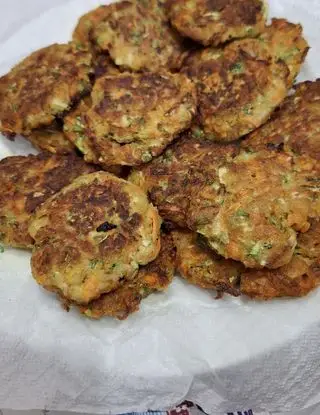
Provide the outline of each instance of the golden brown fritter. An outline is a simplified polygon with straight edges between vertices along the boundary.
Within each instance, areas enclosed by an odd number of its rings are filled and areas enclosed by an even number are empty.
[[[215,46],[235,38],[255,37],[264,29],[266,14],[266,8],[263,0],[168,0],[167,5],[169,17],[173,25],[181,34],[205,45],[211,45]]]
[[[92,31],[105,17],[109,15],[109,7],[102,5],[90,11],[81,17],[73,33],[73,41],[81,47],[89,49],[92,55],[92,63],[94,70],[95,79],[107,75],[116,75],[120,73],[120,68],[116,66],[108,53],[101,53],[92,41],[91,36]]]
[[[29,229],[30,234],[35,240],[31,263],[33,276],[40,285],[49,290],[58,292],[62,297],[80,304],[87,304],[101,295],[117,288],[123,280],[132,280],[139,270],[139,266],[147,264],[155,259],[160,249],[160,218],[157,211],[149,202],[144,192],[136,186],[104,171],[81,176],[43,204],[37,211]]]
[[[271,23],[261,35],[259,38],[260,42],[265,48],[265,54],[266,58],[270,56],[270,48],[272,57],[277,61],[278,60],[283,61],[289,69],[288,84],[291,87],[300,70],[308,52],[309,48],[307,41],[303,38],[303,30],[301,24],[294,24],[284,19],[273,18]],[[262,50],[258,52],[258,56],[261,56]]]
[[[33,244],[33,240],[28,232],[28,227],[30,219],[32,215],[38,207],[50,197],[72,182],[78,175],[89,173],[95,170],[93,167],[84,163],[82,159],[73,154],[67,155],[51,155],[47,153],[42,153],[38,155],[20,156],[8,157],[0,161],[0,180],[1,184],[0,201],[0,242],[10,246],[22,248],[31,248]]]
[[[63,132],[62,125],[56,121],[49,126],[41,128],[42,129],[33,130],[29,136],[25,138],[32,143],[34,147],[41,151],[46,151],[55,154],[67,154],[75,152],[75,147],[67,138]]]
[[[73,35],[73,41],[77,43],[90,49],[92,48],[92,43],[90,37],[92,31],[103,19],[109,15],[109,8],[105,5],[101,5],[95,9],[90,11],[82,16],[79,20],[74,30]]]
[[[124,282],[121,287],[91,302],[88,306],[79,308],[82,313],[91,318],[98,319],[107,316],[116,318],[122,320],[126,319],[129,315],[139,310],[140,302],[152,293],[165,291],[172,281],[175,269],[175,250],[171,236],[162,234],[161,239],[161,249],[156,259],[145,266],[140,268],[135,278],[131,281]]]
[[[56,117],[60,116],[70,109],[72,104],[76,103],[80,98],[91,90],[91,84],[89,76],[92,71],[90,53],[77,48],[74,43],[67,44],[55,44],[39,50],[30,55],[17,65],[6,75],[0,78],[0,131],[7,134],[16,134],[29,135],[33,129],[52,124]]]
[[[208,140],[202,140],[187,133],[167,149],[164,154],[154,160],[147,165],[133,171],[130,176],[130,180],[147,191],[151,200],[158,208],[161,216],[166,220],[173,222],[181,227],[186,227],[188,223],[192,225],[194,217],[190,204],[195,205],[195,215],[199,218],[212,206],[212,202],[207,198],[207,186],[210,189],[219,188],[217,185],[218,178],[217,174],[219,166],[238,152],[238,146],[234,144],[224,145],[220,145]],[[201,197],[195,198],[194,192],[198,192]]]
[[[82,139],[82,134],[80,134],[82,130],[82,120],[81,115],[87,112],[92,104],[91,96],[87,96],[81,100],[77,106],[65,117],[64,122],[64,134],[69,140],[70,144],[73,143],[82,153],[87,154],[91,154],[93,150],[91,149],[90,142]],[[111,166],[104,166],[104,170],[105,170],[120,177],[125,178],[127,174],[124,167],[117,165]],[[69,125],[72,119],[72,126]]]
[[[127,73],[116,76],[110,76],[99,78],[95,84],[91,96],[92,102],[90,108],[83,111],[80,115],[76,113],[67,117],[65,121],[65,132],[68,137],[84,154],[85,160],[101,165],[104,169],[114,165],[125,165],[132,166],[146,163],[162,152],[173,139],[182,131],[190,126],[196,110],[196,103],[195,90],[191,81],[185,75],[165,73],[154,73],[132,74]]]
[[[300,297],[306,295],[320,284],[320,222],[312,219],[310,229],[305,233],[299,233],[297,243],[293,257],[289,263],[277,269],[272,270],[264,268],[260,270],[252,269],[247,269],[239,262],[224,259],[209,249],[203,241],[193,233],[186,231],[174,231],[173,236],[177,251],[177,268],[181,275],[192,284],[208,289],[215,289],[220,293],[227,292],[233,295],[245,294],[255,299],[268,300],[278,297]]]
[[[225,259],[206,247],[198,234],[188,231],[175,231],[171,233],[177,250],[177,269],[182,277],[193,284],[206,289],[214,289],[220,294],[225,292],[235,296],[240,295],[239,288],[240,276],[244,269],[243,265],[238,262]]]
[[[296,247],[296,231],[308,231],[309,219],[318,216],[320,211],[319,184],[320,170],[315,161],[308,158],[293,158],[288,155],[268,152],[254,153],[243,153],[236,157],[238,149],[236,145],[219,145],[211,142],[188,137],[184,137],[169,148],[163,155],[142,168],[132,172],[129,179],[140,186],[146,191],[164,219],[198,232],[207,238],[209,245],[221,255],[242,262],[249,268],[277,268],[289,262]]]
[[[207,49],[194,53],[187,61],[187,65],[184,71],[197,85],[199,108],[198,122],[205,133],[207,138],[216,141],[232,141],[248,133],[259,126],[267,120],[272,112],[283,100],[287,93],[287,80],[288,70],[285,64],[281,62],[271,62],[254,58],[243,52],[239,40],[238,49],[233,44],[228,46],[223,50]],[[256,38],[252,42],[260,42]]]
[[[209,48],[194,52],[186,61],[186,65],[183,71],[196,83],[198,94],[199,108],[198,123],[205,133],[207,138],[217,141],[232,141],[252,131],[267,121],[271,114],[281,103],[285,98],[299,69],[308,49],[305,41],[301,35],[301,26],[273,19],[272,23],[258,39],[245,39],[232,42],[222,49]]]
[[[278,19],[274,18],[257,39],[252,39],[248,38],[237,41],[230,44],[230,48],[234,49],[241,48],[242,52],[247,54],[253,58],[267,61],[282,62],[286,65],[288,71],[287,82],[290,88],[298,74],[308,52],[309,48],[307,41],[304,38],[301,24],[294,24],[284,19]]]
[[[280,61],[285,63],[288,69],[288,85],[291,87],[300,70],[308,52],[309,48],[307,41],[303,38],[303,30],[301,24],[294,24],[289,22],[285,19],[280,19],[274,18],[270,25],[266,26],[265,30],[258,36],[259,44],[251,39],[243,39],[240,43],[234,42],[235,47],[240,44],[243,51],[255,58],[266,60]]]
[[[108,13],[102,22],[92,30],[92,39],[101,51],[109,52],[116,65],[137,71],[142,70],[149,70],[156,71],[161,68],[176,69],[180,68],[186,52],[180,37],[171,27],[164,13],[163,7],[156,1],[138,0],[136,1],[124,1],[107,5]]]
[[[319,187],[320,173],[319,167],[313,159],[294,159],[288,155],[279,153],[259,152],[261,153],[242,153],[231,161],[219,168],[217,190],[210,190],[207,185],[207,195],[213,206],[197,219],[196,213],[193,228],[206,237],[209,245],[222,256],[243,262],[248,268],[277,268],[290,262],[296,245],[296,231],[306,232],[309,228],[310,218],[319,216],[320,208],[320,191]],[[217,213],[217,204],[221,204]],[[194,203],[194,213],[197,204]]]
[[[294,255],[290,263],[276,270],[249,270],[241,275],[241,292],[255,299],[267,300],[271,298],[288,296],[293,297],[298,297],[306,295],[312,290],[318,286],[320,282],[320,221],[312,221],[310,229],[305,233],[299,235],[297,241],[297,246],[295,250]]]
[[[312,159],[295,159],[284,154],[262,153],[253,154],[245,153],[233,158],[237,152],[237,147],[232,145],[224,146],[205,141],[200,141],[191,137],[185,137],[173,145],[160,157],[139,170],[133,171],[129,179],[147,191],[152,201],[158,208],[163,218],[171,221],[182,227],[186,226],[204,235],[213,249],[217,250],[220,255],[241,261],[248,267],[257,268],[265,267],[276,268],[288,263],[292,256],[296,242],[296,231],[304,232],[308,229],[309,217],[316,217],[319,213],[319,168]]]
[[[299,84],[295,86],[295,93],[287,98],[279,109],[273,115],[269,122],[248,136],[242,143],[242,147],[255,151],[268,150],[284,151],[290,154],[297,155],[306,155],[320,161],[320,79],[313,82],[308,81]]]

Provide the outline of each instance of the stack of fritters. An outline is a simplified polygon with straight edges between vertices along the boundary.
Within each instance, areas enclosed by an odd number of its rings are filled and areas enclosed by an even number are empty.
[[[23,136],[42,152],[38,156],[8,157],[0,162],[2,193],[0,200],[0,241],[9,246],[32,249],[32,273],[37,282],[48,290],[56,293],[67,310],[73,305],[90,318],[110,316],[122,319],[138,309],[142,299],[153,292],[165,290],[173,279],[175,268],[188,281],[201,287],[237,296],[242,293],[258,299],[305,295],[318,285],[320,268],[320,186],[320,100],[320,80],[296,85],[294,95],[290,91],[309,50],[300,26],[279,18],[266,25],[267,7],[263,0],[125,0],[109,5],[103,5],[81,17],[68,44],[55,44],[33,53],[0,79],[0,131],[10,138]]]
[[[273,115],[271,120],[239,143],[225,145],[202,140],[189,133],[167,149],[163,155],[141,169],[132,171],[130,180],[144,188],[164,219],[186,230],[176,230],[173,234],[177,249],[177,268],[186,279],[195,284],[204,287],[234,293],[234,289],[255,298],[267,299],[279,296],[298,296],[307,294],[319,284],[320,272],[319,252],[320,224],[320,170],[318,162],[320,129],[319,81],[297,84],[295,93],[287,98],[282,105]],[[307,121],[302,123],[300,115]],[[304,144],[300,144],[300,133]]]

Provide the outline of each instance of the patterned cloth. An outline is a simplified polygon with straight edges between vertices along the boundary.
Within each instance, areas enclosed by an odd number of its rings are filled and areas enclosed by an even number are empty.
[[[200,406],[196,405],[189,401],[185,401],[180,405],[173,409],[169,411],[151,411],[138,413],[134,412],[120,415],[207,415]],[[67,412],[63,412],[44,410],[40,410],[20,411],[0,409],[0,415],[90,415],[88,414],[82,414]],[[266,413],[255,413],[251,410],[243,411],[231,412],[224,415],[270,415]]]
[[[207,415],[200,406],[196,405],[189,401],[185,401],[180,405],[173,409],[169,411],[152,411],[137,413],[139,412],[133,412],[120,415]],[[13,410],[0,410],[0,415],[91,415],[89,414],[82,414],[67,412],[63,412],[44,410],[17,411]],[[254,413],[251,409],[246,411],[242,411],[230,412],[224,415],[269,415],[269,413]]]
[[[180,405],[173,409],[169,411],[151,411],[139,413],[135,412],[120,415],[207,415],[200,406],[196,405],[189,401],[185,401]],[[261,412],[257,413],[252,411],[251,409],[247,410],[231,412],[226,413],[225,415],[320,415],[320,405],[318,404],[306,410],[283,414],[277,413]],[[38,410],[20,411],[0,409],[0,415],[91,415],[89,414],[83,414],[67,412],[63,412],[44,410]]]

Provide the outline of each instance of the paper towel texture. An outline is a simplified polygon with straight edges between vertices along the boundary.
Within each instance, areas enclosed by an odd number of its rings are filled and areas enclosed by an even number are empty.
[[[169,409],[186,399],[200,404],[207,413],[220,413],[231,412],[239,408],[251,408],[256,411],[283,411],[307,407],[320,401],[320,289],[304,299],[275,301],[268,303],[260,303],[227,297],[219,301],[214,300],[214,294],[191,286],[176,278],[168,293],[151,296],[142,304],[141,311],[123,322],[106,319],[96,322],[84,319],[75,312],[66,314],[53,296],[41,289],[32,279],[29,264],[30,254],[21,251],[6,249],[0,258],[0,407],[16,409],[43,408],[93,413],[120,413],[153,409]],[[67,41],[79,16],[101,2],[93,0],[72,0],[48,4],[48,10],[31,19],[32,0],[23,0],[17,9],[19,26],[7,27],[0,38],[0,73],[4,73],[16,62],[34,50],[51,43]],[[318,0],[270,0],[270,14],[304,24],[305,34],[312,48],[299,79],[315,79],[319,73],[320,59],[319,25],[320,19],[320,4]],[[24,141],[13,143],[1,137],[0,146],[0,157],[31,152],[31,147]],[[23,23],[24,9],[28,20]]]

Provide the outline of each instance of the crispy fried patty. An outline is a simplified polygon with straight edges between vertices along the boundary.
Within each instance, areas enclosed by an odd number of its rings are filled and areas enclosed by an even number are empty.
[[[67,138],[63,132],[62,125],[56,121],[49,126],[34,130],[32,132],[26,139],[32,143],[34,147],[41,151],[46,151],[55,154],[67,154],[71,153],[75,151],[75,147]]]
[[[306,155],[320,161],[320,79],[313,82],[308,81],[296,85],[294,94],[289,96],[284,102],[280,109],[275,112],[269,122],[248,136],[242,143],[242,147],[255,151],[264,150],[284,151],[290,154],[297,155]]]
[[[320,211],[319,184],[320,170],[315,161],[311,159],[295,159],[285,154],[264,152],[256,153],[248,153],[244,152],[218,169],[219,182],[212,191],[206,184],[207,199],[211,201],[212,207],[195,218],[193,226],[199,233],[206,237],[210,246],[222,256],[243,262],[248,268],[277,268],[290,262],[296,245],[296,231],[306,232],[310,225],[310,218],[318,216]],[[196,192],[198,198],[202,195]],[[194,213],[197,204],[195,202]]]
[[[162,234],[161,239],[161,249],[156,259],[145,266],[142,266],[133,280],[124,282],[121,287],[107,294],[103,294],[100,298],[91,302],[88,306],[84,306],[79,309],[87,316],[92,318],[97,319],[107,316],[114,317],[121,320],[125,319],[131,314],[139,310],[139,307],[142,300],[154,292],[166,290],[173,278],[175,267],[175,249],[171,236]]]
[[[224,259],[206,246],[196,233],[188,231],[172,231],[173,238],[177,251],[177,269],[182,277],[191,283],[205,289],[213,289],[220,293],[225,292],[235,296],[239,295],[239,283],[241,273],[244,269],[243,265],[238,262]]]
[[[39,206],[54,194],[73,181],[78,175],[89,173],[95,170],[93,167],[85,164],[82,159],[73,154],[65,156],[61,155],[52,155],[43,153],[36,156],[33,155],[8,157],[0,161],[0,180],[1,184],[0,205],[0,242],[13,247],[28,248],[33,246],[33,241],[28,232],[28,227],[31,216]]]
[[[114,76],[101,77],[97,80],[91,95],[92,102],[89,108],[85,107],[67,117],[65,121],[65,132],[68,137],[84,154],[86,160],[100,165],[107,168],[112,165],[139,165],[147,162],[163,151],[168,144],[182,131],[189,127],[196,111],[196,102],[194,85],[184,75],[164,73],[158,74],[154,73],[132,74],[127,73]]]
[[[130,176],[130,180],[147,191],[152,201],[158,208],[161,215],[164,219],[172,222],[185,229],[190,223],[191,227],[194,219],[190,204],[193,200],[193,193],[197,191],[200,193],[204,188],[202,196],[195,200],[197,207],[197,214],[200,218],[213,203],[207,200],[205,189],[206,183],[210,188],[216,186],[217,180],[217,168],[227,160],[238,153],[238,146],[233,144],[225,145],[219,145],[208,140],[202,140],[187,133],[167,149],[164,154],[150,162],[149,164],[133,171]]]
[[[9,134],[17,134],[28,135],[34,129],[52,124],[56,117],[65,113],[83,95],[92,90],[89,76],[92,70],[91,65],[91,56],[88,52],[78,49],[74,43],[68,44],[55,44],[39,50],[30,55],[17,65],[6,75],[0,78],[0,131]]]
[[[109,6],[102,5],[92,10],[82,16],[79,20],[74,30],[73,35],[73,41],[77,43],[90,49],[92,47],[92,43],[90,38],[92,30],[106,17],[109,15]]]
[[[309,48],[307,41],[303,38],[303,30],[301,25],[289,22],[285,19],[280,19],[274,18],[269,26],[262,33],[259,39],[265,50],[265,56],[269,57],[271,48],[271,54],[274,58],[274,60],[281,60],[286,64],[289,70],[288,83],[290,87],[291,87],[300,70],[308,52]],[[261,54],[262,50],[258,52]]]
[[[215,141],[232,141],[252,131],[267,121],[273,111],[284,99],[293,81],[299,70],[308,49],[306,43],[301,35],[301,27],[284,21],[273,20],[272,23],[258,39],[245,39],[232,42],[222,49],[209,48],[194,52],[186,61],[186,65],[183,71],[196,83],[199,103],[198,123],[205,133],[206,137]]]
[[[284,19],[273,18],[270,25],[266,26],[265,30],[258,37],[259,43],[256,42],[248,38],[234,43],[236,46],[240,44],[243,51],[253,57],[258,59],[267,60],[272,60],[276,62],[284,62],[288,70],[287,82],[289,87],[291,87],[300,70],[308,52],[309,48],[307,41],[303,38],[303,30],[301,25],[292,23]]]
[[[92,62],[95,78],[96,79],[105,75],[114,75],[120,73],[119,67],[115,65],[109,54],[105,52],[101,53],[91,38],[92,31],[105,17],[109,15],[109,7],[105,5],[101,5],[95,9],[90,11],[81,17],[73,33],[73,41],[81,47],[89,49],[92,55]]]
[[[276,268],[290,262],[296,244],[296,232],[308,230],[309,218],[319,216],[319,168],[314,160],[307,158],[293,158],[288,155],[268,152],[254,153],[244,152],[235,158],[238,148],[234,145],[226,146],[186,137],[173,145],[160,157],[139,170],[133,171],[129,179],[147,191],[152,201],[158,208],[163,218],[198,232],[208,239],[208,244],[222,256],[243,262],[247,267],[258,268],[264,267]]]
[[[224,259],[212,251],[194,234],[187,231],[173,231],[174,242],[177,248],[177,267],[182,277],[193,284],[208,289],[214,289],[221,293],[227,292],[233,295],[243,294],[257,300],[268,300],[279,297],[300,297],[306,295],[320,284],[320,222],[312,219],[310,229],[305,233],[299,233],[293,257],[289,263],[277,269],[272,270],[264,268],[260,270],[252,269],[247,269],[239,262]]]
[[[96,27],[92,31],[92,39],[100,50],[109,52],[112,58],[117,65],[136,71],[143,70],[150,70],[155,71],[161,68],[175,69],[179,69],[185,54],[185,49],[178,34],[174,32],[165,16],[163,8],[159,2],[155,0],[138,0],[136,1],[124,1],[107,5],[108,13],[104,20]]]
[[[158,254],[160,247],[160,218],[156,210],[149,202],[144,192],[136,186],[105,172],[100,172],[81,176],[46,202],[38,210],[28,230],[35,241],[31,262],[33,275],[38,283],[49,290],[58,292],[65,298],[80,304],[86,304],[100,296],[117,288],[123,280],[133,280],[141,265],[145,265],[154,260]]]
[[[283,297],[287,296],[294,297],[299,297],[307,294],[319,285],[320,281],[320,221],[312,221],[310,229],[305,233],[298,235],[297,244],[292,260],[287,265],[275,270],[248,270],[241,275],[241,292],[255,299],[267,300],[277,297]]]
[[[265,6],[263,0],[169,0],[167,3],[168,11],[171,22],[174,26],[181,34],[205,45],[212,45],[216,46],[220,44],[235,38],[255,37],[264,29],[266,14]]]

